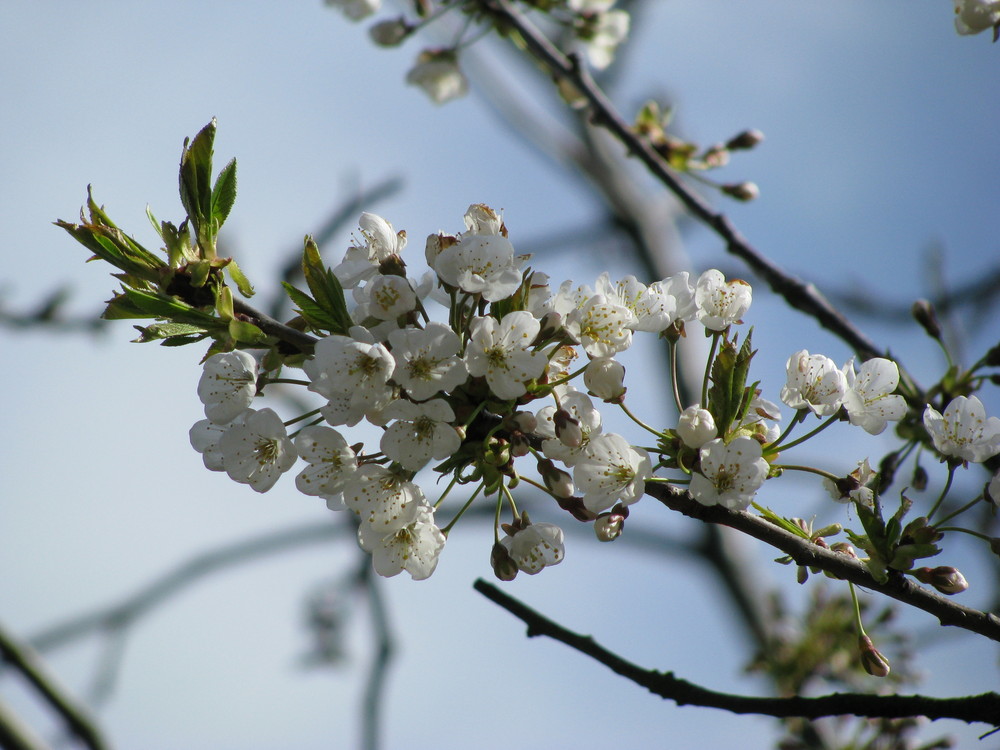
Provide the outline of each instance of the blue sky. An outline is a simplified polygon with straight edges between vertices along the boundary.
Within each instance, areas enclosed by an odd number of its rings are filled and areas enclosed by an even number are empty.
[[[416,249],[427,232],[461,229],[462,212],[475,201],[503,209],[513,242],[537,247],[536,264],[554,276],[589,284],[600,271],[634,272],[611,253],[545,252],[539,241],[589,225],[600,208],[588,192],[514,137],[477,95],[438,109],[402,81],[419,45],[386,52],[322,3],[189,1],[138,4],[8,3],[0,6],[0,157],[0,219],[5,241],[0,301],[12,309],[25,309],[56,286],[71,287],[71,311],[95,315],[114,285],[51,221],[75,217],[89,184],[116,222],[152,245],[145,205],[163,219],[180,219],[175,172],[183,138],[218,117],[217,159],[239,159],[240,193],[224,234],[244,269],[261,289],[300,238],[358,189],[401,176],[404,189],[373,209],[409,232]],[[995,204],[1000,193],[997,81],[1000,47],[954,33],[950,2],[654,2],[636,29],[616,101],[627,114],[653,94],[672,100],[682,134],[708,145],[752,126],[768,136],[758,151],[735,157],[724,176],[761,185],[759,201],[724,208],[757,249],[829,292],[851,289],[902,304],[922,295],[925,251],[938,244],[951,282],[996,268]],[[0,475],[0,619],[22,635],[92,606],[117,599],[189,555],[235,539],[325,517],[325,510],[284,483],[264,496],[205,471],[187,441],[187,429],[198,418],[196,351],[129,344],[132,328],[121,322],[97,339],[0,330],[7,363],[3,375],[3,469]],[[386,583],[400,650],[389,690],[385,747],[640,746],[670,736],[675,747],[769,747],[771,721],[668,706],[556,644],[525,639],[520,624],[471,591],[471,580],[487,574],[488,533],[472,528],[453,536],[437,573],[424,585],[397,578]],[[352,658],[339,672],[303,672],[294,665],[307,644],[300,604],[311,588],[354,559],[351,544],[329,544],[210,579],[152,614],[129,638],[119,690],[101,717],[118,747],[303,748],[345,746],[356,733],[357,695],[370,641],[361,618],[351,633]],[[591,633],[626,656],[716,688],[752,692],[759,686],[741,675],[743,639],[705,573],[680,561],[574,538],[564,564],[509,588],[574,630]],[[801,347],[846,360],[847,349],[759,290],[751,312],[761,377],[775,399],[787,356]],[[929,692],[942,695],[993,689],[996,668],[947,669],[944,664],[980,665],[983,657],[952,640],[928,653]],[[872,337],[893,347],[920,377],[933,378],[943,365],[934,347],[920,333],[864,324]],[[56,654],[52,665],[72,689],[84,690],[98,651],[89,644]],[[717,264],[740,268],[709,232],[692,227],[684,239],[695,272]],[[682,521],[640,504],[633,521],[682,529]],[[643,403],[663,403],[655,378],[638,379],[630,392]],[[974,343],[996,342],[999,327],[988,321],[971,331]],[[631,371],[655,371],[654,354],[631,352]],[[801,498],[777,494],[767,501],[791,515]],[[885,435],[864,443],[873,456],[888,445]],[[764,565],[763,576],[779,581],[788,571]],[[812,494],[801,514],[815,513],[820,501]]]

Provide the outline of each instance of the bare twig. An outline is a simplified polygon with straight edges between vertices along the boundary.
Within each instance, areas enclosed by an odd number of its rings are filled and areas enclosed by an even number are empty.
[[[878,592],[937,617],[941,625],[958,627],[1000,642],[1000,617],[964,606],[915,584],[902,575],[890,576],[886,583],[879,583],[861,562],[822,548],[790,533],[758,516],[742,511],[730,510],[720,505],[705,506],[694,500],[688,492],[673,486],[657,482],[647,482],[646,493],[670,508],[692,518],[737,529],[790,555],[798,565],[818,568],[839,578]]]
[[[501,591],[495,586],[480,579],[473,584],[476,590],[526,623],[528,637],[544,635],[559,641],[607,666],[616,673],[679,705],[693,705],[717,708],[738,714],[760,714],[781,718],[796,717],[815,719],[829,716],[848,715],[873,718],[897,718],[925,716],[931,719],[958,719],[968,723],[979,722],[995,725],[1000,714],[1000,694],[991,692],[975,696],[943,699],[917,695],[902,696],[896,695],[883,696],[861,693],[840,693],[814,698],[797,697],[777,698],[753,697],[716,692],[676,677],[672,673],[645,669],[629,662],[598,644],[593,638],[572,632]]]
[[[20,672],[52,709],[56,713],[60,716],[70,733],[91,750],[105,750],[109,747],[86,709],[68,694],[46,667],[31,647],[19,642],[0,625],[0,654],[4,662]]]
[[[387,673],[393,657],[394,647],[384,595],[379,582],[374,574],[370,558],[367,554],[361,554],[359,570],[359,582],[364,585],[370,609],[375,638],[374,651],[367,682],[365,688],[362,709],[362,749],[367,750],[377,750],[380,745],[380,718],[383,705]]]
[[[816,319],[819,323],[850,345],[863,360],[882,355],[876,345],[853,325],[823,297],[815,287],[789,274],[754,249],[723,214],[715,211],[708,203],[679,180],[650,145],[637,136],[575,57],[565,55],[519,13],[508,0],[480,0],[481,7],[498,19],[503,26],[516,29],[531,54],[555,77],[569,82],[586,98],[591,108],[594,122],[605,127],[667,187],[693,215],[708,226],[725,241],[728,251],[741,258],[793,307]]]

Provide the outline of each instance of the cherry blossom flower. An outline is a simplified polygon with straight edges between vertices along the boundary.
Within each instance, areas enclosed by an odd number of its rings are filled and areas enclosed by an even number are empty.
[[[780,398],[786,405],[797,410],[808,409],[820,417],[830,416],[836,413],[843,403],[847,389],[846,367],[842,370],[829,358],[822,355],[810,355],[807,350],[801,350],[790,357],[786,364],[787,382],[781,389]]]
[[[425,50],[420,54],[414,67],[407,73],[406,82],[422,89],[436,105],[465,95],[468,91],[468,82],[458,65],[455,53],[450,50],[437,51]]]
[[[387,382],[395,367],[395,361],[385,346],[376,342],[369,332],[360,326],[351,328],[351,336],[333,335],[325,337],[316,343],[313,357],[302,365],[310,380],[308,388],[330,399],[348,396],[352,404],[373,403],[384,395]]]
[[[733,439],[728,445],[721,439],[715,439],[705,444],[700,451],[701,462],[700,471],[692,474],[690,492],[695,499],[704,505],[721,505],[734,510],[744,510],[749,506],[756,492],[763,483],[769,470],[769,465],[763,457],[760,443],[750,437],[740,436]]]
[[[712,414],[696,404],[686,408],[680,415],[676,432],[686,446],[693,448],[700,448],[706,443],[716,438],[718,431]]]
[[[361,20],[377,12],[381,6],[381,0],[326,0],[326,4],[341,11],[347,18],[354,21]]]
[[[456,243],[443,249],[434,259],[433,267],[443,282],[472,295],[481,295],[483,299],[492,302],[507,298],[518,289],[522,281],[522,273],[514,254],[514,248],[508,239],[500,234],[470,234],[465,235]]]
[[[872,435],[877,435],[884,431],[889,421],[898,421],[905,416],[907,409],[905,401],[901,395],[892,395],[898,385],[899,378],[898,367],[894,362],[881,358],[872,358],[862,364],[858,373],[854,372],[853,359],[844,369],[847,387],[844,402],[851,424],[860,426]]]
[[[227,424],[249,407],[256,394],[256,383],[258,371],[257,361],[248,353],[240,350],[214,354],[205,361],[203,372],[198,385],[198,395],[205,407],[206,418],[217,424]]]
[[[218,448],[222,455],[222,462],[226,471],[233,480],[250,485],[256,492],[265,492],[270,489],[281,475],[293,466],[297,458],[297,454],[280,418],[273,410],[266,408],[250,414],[242,423],[229,426],[219,440]]]
[[[734,323],[739,323],[750,306],[752,299],[752,291],[750,285],[742,280],[735,280],[727,283],[723,274],[715,269],[710,269],[701,274],[696,284],[694,295],[697,307],[696,316],[708,330],[721,331]]]
[[[386,534],[403,527],[413,519],[415,507],[426,504],[426,500],[419,486],[384,467],[376,464],[360,465],[357,471],[347,482],[342,490],[345,505],[358,515],[363,527],[370,527],[378,534]]]
[[[418,471],[432,459],[441,460],[455,453],[461,445],[461,439],[451,423],[456,418],[452,409],[444,399],[435,399],[419,404],[403,400],[394,401],[383,410],[382,417],[397,420],[382,435],[380,447],[383,452],[409,471]]]
[[[468,233],[493,235],[506,234],[502,218],[490,207],[484,204],[471,204],[464,215],[464,222]]]
[[[345,438],[336,430],[321,425],[312,425],[302,429],[294,441],[297,454],[309,464],[296,478],[296,487],[304,494],[314,496],[329,496],[338,495],[357,470],[357,460],[354,452],[349,446]]]
[[[242,424],[247,417],[257,412],[253,409],[247,409],[224,426],[207,419],[196,422],[189,431],[189,439],[193,448],[202,455],[203,462],[208,470],[220,472],[225,471],[223,456],[219,444],[222,436],[229,427]]]
[[[428,399],[442,391],[449,392],[463,383],[469,377],[465,363],[458,355],[461,345],[458,335],[449,327],[441,323],[431,322],[423,329],[408,328],[400,329],[389,334],[388,340],[396,364],[392,378],[415,400],[420,401]]]
[[[958,33],[962,35],[976,34],[988,29],[997,27],[1000,22],[1000,0],[954,0],[955,20],[955,26]]]
[[[647,453],[630,445],[622,436],[612,433],[594,436],[590,441],[585,453],[574,466],[574,480],[577,487],[584,492],[583,503],[588,510],[598,513],[610,508],[620,501],[627,506],[639,500],[644,493],[645,481],[652,476],[651,463]]]
[[[561,528],[552,523],[533,523],[509,536],[504,537],[500,541],[520,570],[530,575],[536,574],[546,567],[558,564],[563,560],[565,553],[564,534]]]
[[[869,486],[877,476],[876,472],[872,470],[869,461],[866,457],[848,476],[836,482],[828,478],[823,478],[823,485],[834,501],[841,503],[853,502],[868,507],[872,507],[874,502],[874,492]]]
[[[582,344],[587,354],[592,357],[610,357],[629,348],[632,342],[632,331],[630,326],[636,318],[629,309],[600,294],[594,294],[582,306],[572,311],[566,317],[564,326],[567,332]]]
[[[968,462],[980,463],[1000,452],[1000,418],[994,417],[987,418],[981,401],[975,396],[958,396],[949,403],[943,415],[927,405],[923,417],[924,426],[930,434],[936,449],[944,456],[958,458]]]
[[[540,330],[539,321],[526,311],[515,311],[506,315],[499,321],[491,317],[475,317],[470,326],[470,340],[465,353],[465,361],[469,373],[474,376],[484,376],[494,394],[500,399],[511,399],[523,395],[527,390],[525,382],[537,378],[544,372],[547,362],[545,355],[528,349]]]
[[[616,9],[598,13],[587,19],[578,30],[579,38],[582,42],[590,64],[598,70],[602,70],[610,65],[613,60],[616,49],[624,41],[628,34],[630,25],[630,16],[626,11]]]
[[[400,255],[406,243],[406,232],[396,232],[391,223],[376,214],[364,212],[359,219],[359,227],[364,241],[363,245],[353,245],[349,247],[342,262],[332,271],[344,288],[349,289],[377,275],[380,264],[392,257]]]
[[[415,506],[407,513],[408,521],[399,528],[386,532],[364,524],[359,528],[359,544],[372,555],[374,568],[380,576],[391,577],[404,570],[410,574],[413,580],[424,580],[433,573],[446,540],[445,536],[433,521],[433,511],[427,504]]]
[[[416,308],[417,296],[409,280],[395,275],[377,275],[363,287],[355,287],[353,295],[358,305],[354,313],[354,319],[360,322],[370,316],[383,321],[394,320]]]

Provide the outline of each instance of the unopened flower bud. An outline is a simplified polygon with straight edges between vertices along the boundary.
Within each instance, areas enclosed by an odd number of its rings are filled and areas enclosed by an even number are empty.
[[[866,672],[872,676],[881,677],[886,677],[890,672],[890,666],[889,662],[875,647],[870,637],[864,635],[859,637],[859,647],[862,665]]]
[[[858,559],[858,556],[854,547],[849,543],[841,541],[833,543],[830,547],[831,551],[848,557],[854,559]]]
[[[932,339],[940,340],[942,333],[940,325],[938,321],[934,307],[928,300],[920,299],[913,303],[911,313],[916,320],[925,330]]]
[[[696,449],[700,448],[705,444],[717,437],[718,431],[712,414],[696,404],[687,408],[681,413],[676,430],[686,446]]]
[[[963,592],[969,588],[969,584],[960,571],[953,567],[947,566],[940,566],[932,569],[927,567],[919,568],[913,571],[913,576],[923,583],[929,584],[941,593],[952,595]]]
[[[926,489],[928,482],[928,474],[925,468],[921,465],[917,464],[914,469],[910,484],[913,489],[920,491]]]
[[[623,384],[625,372],[625,367],[612,358],[595,358],[588,364],[584,373],[584,382],[590,394],[609,403],[621,403],[627,389]]]
[[[984,497],[994,505],[1000,507],[1000,471],[998,471],[991,479],[984,489]]]
[[[553,416],[553,422],[556,435],[562,444],[571,448],[577,448],[583,443],[583,433],[579,421],[573,417],[569,412],[561,408],[556,410]]]
[[[743,182],[741,183],[733,183],[720,185],[721,192],[742,202],[748,202],[754,200],[759,197],[759,188],[754,182]]]
[[[541,319],[539,333],[537,338],[543,340],[549,340],[557,334],[563,331],[563,318],[561,314],[554,311],[549,311]]]
[[[722,167],[728,164],[730,156],[729,152],[724,145],[715,145],[706,150],[702,157],[707,166],[714,168]]]
[[[609,542],[618,538],[622,533],[625,519],[622,515],[613,513],[602,513],[594,522],[594,530],[598,541],[605,542]]]
[[[491,566],[497,578],[503,581],[512,581],[517,575],[519,571],[518,566],[511,557],[509,552],[503,544],[497,542],[492,547],[490,560]]]
[[[378,45],[384,47],[393,47],[398,45],[409,36],[413,29],[406,21],[404,17],[386,20],[375,24],[369,30],[370,38]]]
[[[744,150],[751,149],[763,141],[765,136],[761,131],[754,129],[749,129],[738,134],[728,141],[724,146],[730,150]]]
[[[513,420],[519,430],[524,433],[529,434],[534,432],[537,427],[537,418],[530,412],[523,411],[513,414]]]

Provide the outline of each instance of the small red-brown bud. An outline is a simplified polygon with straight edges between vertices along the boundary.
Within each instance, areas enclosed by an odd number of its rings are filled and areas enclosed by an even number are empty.
[[[741,183],[733,183],[720,185],[721,192],[742,202],[748,202],[754,200],[759,197],[760,192],[758,186],[752,182],[743,182]]]
[[[912,573],[917,580],[930,585],[940,592],[948,595],[952,595],[963,592],[969,588],[969,584],[960,571],[950,566],[940,566],[932,569],[928,567],[915,569]]]
[[[875,647],[869,636],[865,635],[859,637],[859,647],[862,665],[866,672],[872,676],[881,677],[886,677],[890,672],[890,666],[889,662]]]
[[[920,299],[913,303],[911,310],[911,314],[915,319],[925,330],[932,339],[940,340],[942,332],[934,307],[928,300]]]
[[[760,130],[750,129],[740,133],[729,140],[724,146],[730,150],[745,150],[753,148],[764,140],[764,135]]]
[[[519,571],[518,567],[503,544],[496,542],[493,546],[490,559],[491,565],[496,576],[499,580],[506,581],[512,581],[517,575]]]

